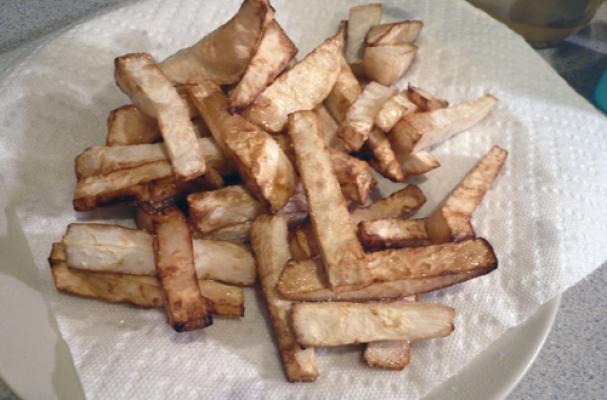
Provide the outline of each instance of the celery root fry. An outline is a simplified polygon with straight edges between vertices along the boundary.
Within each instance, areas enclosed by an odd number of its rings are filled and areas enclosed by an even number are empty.
[[[194,263],[194,256],[191,232],[185,218],[177,208],[163,210],[163,217],[161,221],[154,224],[155,232],[154,243],[154,255],[156,267],[164,299],[164,306],[169,324],[178,332],[203,328],[213,323],[209,312],[209,308],[201,293],[198,283]]]
[[[414,185],[408,185],[405,188],[393,193],[388,197],[377,201],[369,206],[357,208],[352,212],[352,219],[355,224],[365,221],[371,221],[376,219],[397,218],[403,219],[407,218],[421,207],[425,203],[426,199],[420,188]]]
[[[279,298],[275,290],[276,283],[285,264],[291,257],[287,240],[288,232],[286,217],[281,216],[261,216],[254,222],[251,234],[251,242],[257,261],[257,266],[265,301],[271,317],[273,329],[277,339],[284,369],[289,382],[299,381],[314,382],[318,376],[314,348],[303,349],[297,344],[288,319],[291,303]]]
[[[472,215],[498,175],[507,157],[507,151],[497,146],[493,146],[489,152],[477,163],[439,206],[427,220],[426,226],[433,243],[441,243],[449,241],[459,241],[474,237],[474,232],[470,223]]]
[[[365,255],[356,235],[355,229],[347,209],[345,200],[342,194],[336,177],[332,169],[330,156],[324,143],[319,133],[318,119],[315,113],[311,111],[303,111],[289,115],[289,123],[288,132],[294,147],[300,176],[306,191],[312,224],[331,286],[336,287],[346,285],[362,285],[370,283],[371,278],[366,264]]]
[[[387,248],[393,248],[412,247],[428,245],[432,243],[427,231],[425,219],[413,219],[409,220],[397,219],[380,219],[378,220],[362,222],[359,225],[359,236],[364,247],[369,250],[379,250]]]

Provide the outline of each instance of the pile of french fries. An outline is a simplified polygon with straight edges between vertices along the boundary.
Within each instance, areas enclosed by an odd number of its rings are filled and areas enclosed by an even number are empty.
[[[417,186],[409,184],[389,196],[370,203],[378,174],[397,183],[440,167],[428,150],[485,119],[497,102],[490,94],[454,106],[412,84],[400,91],[394,87],[414,61],[417,49],[415,42],[423,26],[422,21],[381,22],[381,4],[354,6],[335,34],[297,62],[297,48],[274,18],[274,10],[267,0],[245,0],[235,16],[199,41],[159,63],[148,53],[131,53],[115,58],[115,82],[132,102],[109,113],[106,145],[88,148],[75,159],[77,182],[73,200],[74,210],[87,211],[119,201],[134,205],[135,229],[110,224],[70,223],[61,241],[53,244],[49,260],[56,287],[65,293],[144,307],[164,307],[169,325],[179,332],[210,326],[213,315],[236,317],[244,315],[243,287],[260,283],[288,381],[314,381],[318,376],[314,348],[364,343],[363,361],[373,368],[402,369],[409,363],[411,342],[447,336],[453,331],[454,310],[446,305],[419,302],[419,295],[487,274],[498,266],[491,244],[475,235],[470,218],[503,167],[508,152],[494,145],[428,217],[410,219],[427,199]]]

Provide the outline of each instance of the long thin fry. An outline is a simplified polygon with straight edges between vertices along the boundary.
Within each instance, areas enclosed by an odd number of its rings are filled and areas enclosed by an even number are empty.
[[[448,241],[459,241],[475,236],[469,221],[473,213],[478,206],[498,175],[507,157],[507,151],[497,146],[493,146],[489,152],[475,165],[428,219],[426,226],[433,243],[442,243]]]
[[[332,89],[325,101],[325,105],[332,116],[337,122],[341,123],[346,117],[347,112],[351,106],[359,96],[361,92],[361,86],[344,57],[342,55],[340,62],[340,72]]]
[[[251,242],[257,261],[258,274],[260,277],[262,289],[272,322],[273,329],[277,339],[285,372],[290,382],[298,381],[313,382],[319,376],[313,348],[302,349],[295,340],[288,318],[292,303],[279,298],[275,289],[275,285],[286,262],[291,258],[287,241],[288,230],[286,218],[277,216],[261,216],[254,223],[251,235]]]
[[[293,306],[292,316],[294,329],[299,343],[303,345],[318,346],[333,346],[363,343],[382,340],[403,340],[414,341],[448,336],[454,330],[453,321],[455,311],[451,308],[443,305],[402,301],[393,302],[363,303],[328,302],[324,303],[298,303]]]
[[[364,247],[369,250],[378,250],[388,248],[393,248],[412,247],[428,245],[432,243],[426,228],[426,219],[420,219],[404,220],[400,219],[382,219],[359,223],[359,236]]]
[[[422,191],[416,185],[407,185],[405,188],[393,193],[389,197],[379,200],[367,207],[361,207],[354,210],[351,215],[353,221],[356,225],[363,221],[371,221],[376,219],[397,218],[405,219],[420,208],[425,203],[426,199]]]
[[[299,172],[306,191],[312,224],[324,263],[330,284],[334,287],[369,283],[371,278],[364,260],[364,252],[358,240],[336,177],[332,170],[330,156],[319,133],[318,119],[315,113],[310,111],[303,111],[289,115],[289,132],[296,155]]]
[[[116,303],[127,303],[142,307],[162,307],[164,302],[158,279],[153,276],[145,276],[108,272],[93,272],[68,268],[62,243],[54,243],[49,260],[54,281],[56,288],[64,292],[80,296]],[[213,313],[223,316],[244,316],[244,294],[242,288],[231,286],[208,280],[199,280],[198,283],[208,302]]]
[[[169,324],[178,332],[203,328],[212,324],[212,319],[209,308],[198,285],[194,261],[191,232],[184,217],[177,208],[163,210],[163,219],[154,225],[155,233],[153,244],[156,269],[163,294],[164,306]]]
[[[204,158],[185,103],[171,83],[158,68],[152,56],[146,53],[134,53],[115,58],[115,74],[117,82],[122,91],[126,93],[141,110],[148,115],[156,118],[177,177],[184,180],[189,180],[204,174],[206,167]]]

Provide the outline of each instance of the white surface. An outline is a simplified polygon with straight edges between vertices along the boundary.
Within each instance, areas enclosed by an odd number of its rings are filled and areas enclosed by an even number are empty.
[[[399,8],[386,6],[384,12],[393,18],[420,17],[425,21],[418,59],[407,79],[456,102],[490,91],[501,99],[498,108],[486,122],[433,151],[444,165],[421,184],[430,199],[426,213],[492,143],[502,144],[512,154],[497,187],[488,195],[475,220],[478,233],[493,242],[501,262],[500,269],[489,276],[430,296],[435,300],[454,306],[458,311],[456,333],[447,339],[415,346],[412,366],[403,374],[369,371],[358,362],[359,352],[352,348],[318,352],[322,377],[315,385],[297,385],[297,396],[399,397],[421,395],[459,370],[509,328],[532,316],[537,307],[578,281],[606,259],[606,228],[600,224],[606,205],[604,142],[605,121],[528,48],[519,38],[465,3],[433,2],[395,1]],[[52,289],[45,261],[52,241],[59,238],[66,224],[76,217],[70,207],[73,157],[86,146],[103,142],[106,111],[126,101],[112,84],[112,58],[126,51],[148,50],[160,58],[189,43],[231,15],[238,4],[217,8],[218,2],[183,1],[179,5],[150,2],[134,5],[78,26],[27,58],[16,69],[8,70],[0,91],[0,121],[3,131],[0,159],[9,203],[15,205],[59,325],[71,349],[85,390],[90,398],[198,396],[214,388],[217,397],[235,395],[278,396],[295,392],[284,380],[274,348],[263,319],[258,318],[257,299],[247,296],[247,315],[243,321],[219,321],[206,331],[176,335],[166,326],[162,312],[103,304],[56,294]],[[276,4],[277,16],[304,54],[332,32],[346,12],[349,2],[333,2],[336,11],[329,19],[325,1]]]

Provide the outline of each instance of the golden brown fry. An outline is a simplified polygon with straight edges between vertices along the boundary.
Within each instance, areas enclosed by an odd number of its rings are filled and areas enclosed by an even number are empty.
[[[263,35],[256,52],[252,58],[242,78],[229,95],[230,111],[235,112],[242,110],[250,105],[256,98],[286,67],[290,60],[294,58],[297,52],[297,48],[277,22],[273,20],[266,29]]]
[[[196,230],[192,233],[197,237],[207,240],[211,240],[231,242],[239,244],[248,242],[250,237],[250,232],[252,225],[252,221],[249,221],[224,227],[205,234],[199,234]]]
[[[426,229],[426,219],[420,219],[405,220],[399,219],[381,219],[372,221],[362,222],[359,225],[359,236],[364,247],[372,251],[393,248],[412,247],[428,245],[432,243]]]
[[[156,120],[146,115],[142,112],[134,105],[125,105],[111,111],[108,116],[107,121],[107,136],[106,143],[108,146],[152,143],[161,139],[161,133]]]
[[[497,259],[489,243],[483,239],[476,239],[461,242],[410,248],[384,250],[367,254],[367,260],[373,280],[372,284],[363,288],[340,291],[334,291],[326,281],[323,269],[317,260],[291,261],[285,267],[276,288],[283,298],[295,301],[315,301],[334,300],[363,301],[375,299],[399,298],[438,289],[488,273],[497,268]]]
[[[416,41],[423,26],[423,22],[419,20],[407,20],[398,22],[376,25],[371,28],[368,33],[365,40],[367,46],[385,45],[389,45],[407,43],[412,43]]]
[[[410,357],[411,347],[409,341],[377,341],[368,343],[363,353],[363,360],[369,367],[373,368],[395,370],[403,370],[410,362]]]
[[[381,199],[366,207],[361,207],[354,210],[351,215],[353,222],[357,225],[363,221],[371,221],[376,219],[397,218],[406,219],[421,207],[425,203],[426,199],[422,191],[416,185],[407,185],[405,188],[393,193],[387,198]]]
[[[470,222],[473,213],[478,206],[498,175],[508,155],[507,151],[497,146],[493,146],[491,150],[471,169],[463,179],[433,213],[428,219],[426,224],[429,235],[434,243],[442,243],[448,241],[459,241],[473,237],[474,235]]]
[[[387,86],[394,84],[397,81],[407,72],[412,63],[417,51],[417,46],[410,44],[402,43],[404,44],[384,45],[366,47],[363,58],[363,66],[366,76],[370,79]]]
[[[364,204],[368,199],[377,182],[372,174],[372,170],[368,163],[341,151],[330,148],[328,150],[332,167],[339,183],[343,194],[348,200],[358,204]]]
[[[126,228],[116,225],[88,223],[78,223],[69,225],[63,239],[67,263],[70,268],[95,272],[104,272],[154,276],[156,272],[152,244],[152,236],[144,231]],[[250,252],[242,246],[228,242],[194,239],[193,246],[196,274],[199,279],[211,279],[238,285],[252,285],[255,280],[255,271],[254,260]],[[152,223],[157,222],[163,218],[163,207],[146,211]]]
[[[318,119],[315,113],[311,111],[302,111],[290,115],[288,131],[296,154],[298,169],[306,191],[312,224],[331,286],[336,287],[344,285],[363,285],[370,282],[371,277],[364,260],[364,252],[356,236],[355,228],[351,221],[347,208],[336,177],[332,169],[330,156],[319,132]]]
[[[273,20],[273,9],[267,0],[244,0],[238,12],[231,19],[190,47],[182,49],[162,62],[159,66],[172,82],[178,84],[198,83],[209,81],[222,85],[235,83],[240,79],[255,53],[265,30]]]
[[[127,303],[142,307],[163,307],[163,298],[159,282],[156,277],[107,272],[93,272],[68,268],[66,262],[62,243],[54,243],[49,261],[55,285],[58,290],[75,295],[116,303]],[[205,294],[205,298],[209,303],[213,313],[223,316],[244,316],[244,294],[242,288],[231,286],[208,280],[199,280],[198,283],[201,289]]]
[[[367,145],[373,155],[373,159],[372,164],[376,170],[389,179],[399,182],[404,180],[405,176],[387,137],[382,131],[376,127],[374,127],[369,134]]]
[[[227,99],[216,85],[197,85],[190,88],[190,94],[194,103],[211,131],[215,140],[228,158],[232,160],[240,176],[251,193],[260,200],[265,201],[270,205],[272,212],[276,212],[286,204],[295,191],[296,177],[294,169],[288,158],[275,140],[267,133],[237,114],[231,115],[227,110]]]
[[[293,326],[298,342],[303,345],[318,346],[333,346],[363,343],[384,340],[401,340],[414,341],[448,336],[453,330],[454,309],[443,305],[402,301],[391,302],[357,303],[336,302],[316,303],[294,303],[292,312]]]
[[[159,161],[170,161],[164,143],[158,143],[155,144],[119,145],[107,146],[94,146],[87,149],[78,156],[75,161],[75,166],[76,176],[80,179],[96,175],[105,175],[117,171],[140,166],[146,164]],[[224,156],[215,142],[212,138],[199,138],[198,141],[208,167],[223,175],[228,175],[234,172],[232,167]],[[173,171],[165,177],[174,175]]]
[[[350,107],[354,103],[361,93],[361,87],[357,79],[354,75],[343,55],[342,54],[340,61],[340,72],[332,89],[325,101],[325,105],[333,118],[339,123],[343,122]]]
[[[351,63],[362,58],[362,52],[364,48],[365,38],[370,28],[380,23],[382,12],[382,5],[379,3],[361,5],[350,8],[349,12],[347,37],[346,56],[347,61]]]
[[[251,121],[270,132],[280,132],[286,127],[289,114],[302,110],[311,110],[318,106],[329,94],[337,79],[340,69],[340,62],[344,39],[343,28],[334,36],[328,39],[321,45],[314,50],[292,68],[280,76],[258,96],[254,103],[246,110],[244,115]]]
[[[152,117],[156,118],[177,178],[184,180],[190,180],[204,174],[206,170],[205,160],[190,118],[187,106],[176,90],[156,65],[152,56],[146,53],[133,53],[116,58],[115,63],[115,73],[116,81],[123,92],[129,96],[141,111]]]
[[[418,175],[423,174],[440,166],[440,163],[435,159],[427,152],[423,151],[418,151],[420,152],[411,153],[402,158],[398,157],[401,162],[401,167],[405,175],[405,176]]]
[[[165,301],[164,306],[169,324],[178,332],[203,328],[212,324],[212,320],[207,303],[203,297],[197,279],[195,266],[191,232],[185,218],[177,208],[163,210],[163,217],[161,221],[154,224],[155,232],[153,244],[156,269]]]
[[[374,123],[374,119],[381,109],[384,103],[390,99],[395,94],[395,90],[375,82],[371,82],[365,86],[362,92],[349,109],[338,131],[338,135],[350,150],[355,151],[359,150],[367,139]]]
[[[406,91],[402,91],[394,95],[392,98],[385,102],[375,118],[375,125],[385,132],[389,132],[402,117],[417,110],[417,106],[407,98]]]
[[[444,99],[435,96],[423,89],[409,84],[407,91],[407,95],[410,100],[418,106],[419,112],[427,112],[436,110],[448,107],[449,105],[448,101]]]
[[[276,283],[285,264],[291,258],[287,240],[288,232],[286,218],[277,216],[261,216],[254,223],[251,235],[251,242],[257,261],[258,274],[260,277],[262,289],[272,322],[273,329],[277,339],[287,379],[291,382],[298,381],[313,382],[318,376],[314,348],[302,349],[296,342],[288,319],[291,308],[291,303],[278,298],[275,288]]]

